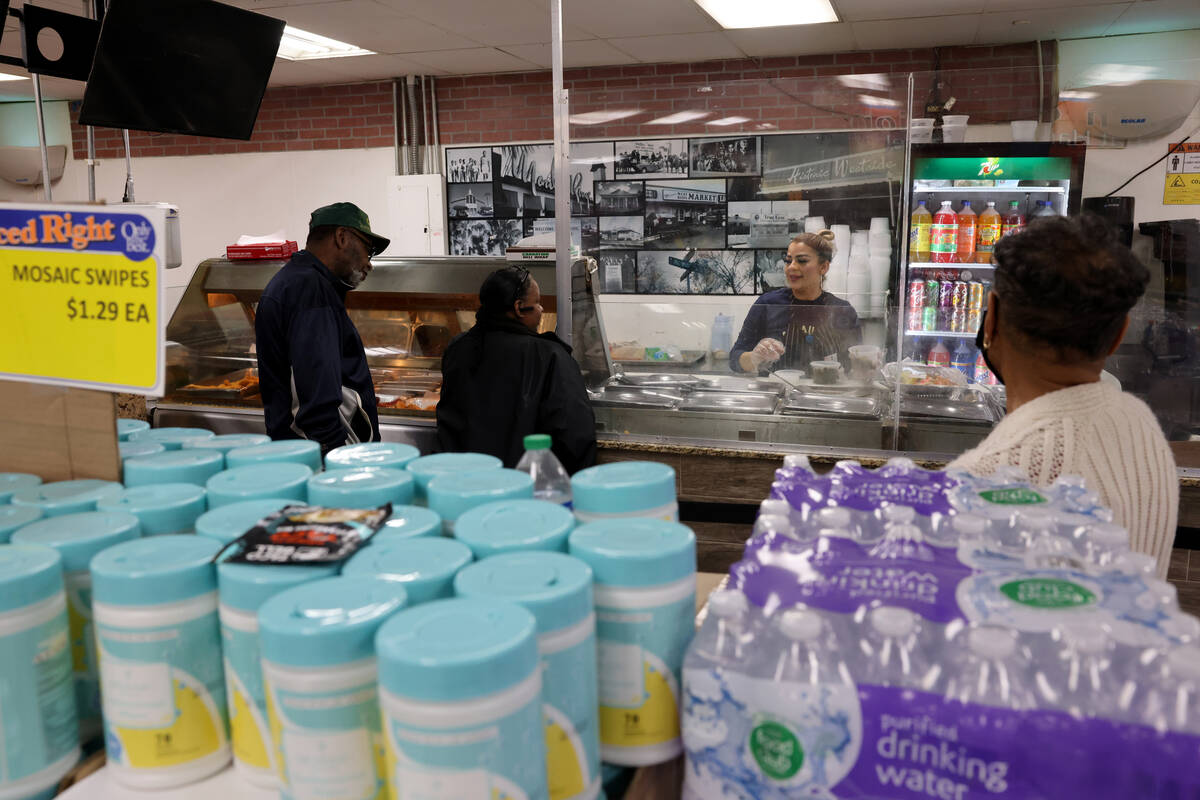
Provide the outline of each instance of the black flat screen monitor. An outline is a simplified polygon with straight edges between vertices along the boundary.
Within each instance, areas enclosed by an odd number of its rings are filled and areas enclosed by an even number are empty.
[[[103,21],[80,112],[80,124],[246,140],[250,139],[285,26],[283,21],[209,0],[111,0]]]

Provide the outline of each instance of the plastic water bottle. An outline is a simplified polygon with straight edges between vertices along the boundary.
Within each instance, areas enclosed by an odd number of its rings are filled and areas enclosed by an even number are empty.
[[[1016,632],[1010,628],[998,625],[982,625],[970,630],[967,635],[967,654],[962,665],[949,680],[947,695],[959,701],[1019,710],[1036,708],[1033,692],[1022,682],[1026,669],[1023,655],[1018,649]]]
[[[1076,529],[1077,548],[1087,561],[1094,566],[1107,568],[1114,565],[1117,558],[1128,551],[1129,539],[1127,531],[1119,525],[1112,523],[1099,523]]]
[[[820,612],[812,609],[791,609],[780,614],[777,628],[784,641],[784,647],[776,662],[773,675],[775,682],[801,684],[813,686],[838,683],[853,685],[846,664],[838,658],[838,650],[835,636]]]
[[[865,662],[865,681],[887,686],[902,686],[916,688],[925,688],[923,683],[929,671],[925,658],[926,650],[919,643],[920,627],[917,614],[907,609],[895,606],[880,606],[867,613],[866,630],[859,643]]]
[[[551,450],[551,436],[544,434],[532,434],[524,437],[525,452],[515,468],[530,474],[534,485],[534,498],[562,505],[568,508],[572,508],[572,499],[570,479],[565,469]]]
[[[1113,666],[1113,642],[1102,624],[1096,621],[1080,620],[1064,624],[1055,632],[1062,645],[1053,660],[1037,673],[1036,682],[1038,690],[1047,705],[1081,718],[1087,716],[1111,717],[1116,715],[1122,699],[1122,691]]]
[[[707,667],[744,668],[747,656],[746,649],[752,634],[748,599],[742,592],[730,589],[716,590],[709,596],[708,605],[709,617],[689,649],[686,667]]]
[[[1161,732],[1166,731],[1200,734],[1200,646],[1177,646],[1168,652],[1159,674],[1146,693],[1142,713],[1143,721]]]

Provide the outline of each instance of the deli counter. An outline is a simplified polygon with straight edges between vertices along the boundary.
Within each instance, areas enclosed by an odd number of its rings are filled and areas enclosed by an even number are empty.
[[[1003,413],[1003,398],[983,386],[931,385],[890,373],[882,347],[876,364],[852,364],[849,373],[824,377],[782,373],[763,378],[732,373],[720,352],[630,347],[626,331],[605,327],[606,304],[592,259],[576,259],[573,265],[572,308],[574,350],[592,398],[601,446],[692,447],[708,451],[805,452],[832,457],[884,457],[898,450],[941,460],[979,443]],[[347,295],[347,311],[361,334],[378,398],[382,439],[411,443],[427,453],[435,447],[435,410],[441,386],[440,358],[451,338],[473,326],[479,286],[490,272],[508,263],[498,257],[374,258],[372,271],[362,286]],[[284,261],[239,262],[213,258],[199,264],[168,326],[166,395],[150,405],[154,426],[202,426],[220,433],[264,431],[256,368],[254,314],[261,292]],[[556,325],[556,283],[553,263],[531,265],[530,272],[542,288],[545,330]],[[655,314],[649,306],[636,313]]]

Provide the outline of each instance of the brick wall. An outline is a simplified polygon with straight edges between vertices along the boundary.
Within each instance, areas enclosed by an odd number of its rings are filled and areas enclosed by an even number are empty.
[[[610,123],[571,127],[576,138],[612,138],[751,131],[886,127],[898,116],[896,107],[862,104],[859,94],[881,96],[903,105],[907,98],[907,73],[919,73],[914,97],[920,109],[929,90],[936,57],[947,85],[942,94],[958,98],[952,113],[970,114],[973,123],[1037,118],[1039,91],[1035,43],[1007,45],[895,50],[792,57],[569,69],[565,75],[573,115],[624,109],[638,112]],[[393,145],[392,88],[388,80],[350,85],[272,88],[266,92],[253,137],[247,142],[161,134],[131,133],[132,154],[139,157],[384,147]],[[437,82],[440,135],[445,145],[551,139],[550,72],[442,77]],[[1056,45],[1042,43],[1044,118],[1052,111]],[[96,139],[98,158],[115,158],[123,155],[120,131],[97,128]],[[848,87],[830,77],[855,74],[889,75],[887,89]],[[652,120],[681,111],[704,112],[707,117],[678,125],[650,124]],[[74,156],[86,157],[85,130],[73,122]],[[706,124],[718,117],[746,117],[747,121],[717,128]]]

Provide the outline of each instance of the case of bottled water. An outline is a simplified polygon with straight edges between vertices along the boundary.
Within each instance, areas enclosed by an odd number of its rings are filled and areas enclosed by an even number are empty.
[[[1200,620],[1180,612],[1173,587],[1154,576],[1154,559],[1128,550],[1128,536],[1080,479],[1067,475],[1048,488],[1035,487],[1011,469],[988,478],[924,470],[900,458],[873,472],[848,461],[819,476],[801,458],[789,458],[764,502],[742,559],[731,568],[726,588],[715,592],[685,661],[682,711],[687,800],[830,798],[861,800],[1008,798],[1087,798],[1091,800],[1200,797]]]

